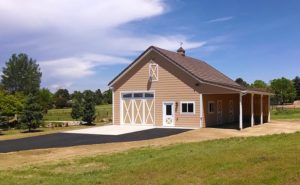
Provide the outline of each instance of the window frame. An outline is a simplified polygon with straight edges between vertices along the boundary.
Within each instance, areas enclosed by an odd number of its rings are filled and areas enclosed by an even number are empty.
[[[215,101],[208,101],[208,114],[214,114],[215,112]],[[210,111],[210,105],[213,104],[213,112]]]
[[[151,79],[152,83],[154,80],[154,82],[159,80],[158,64],[154,63],[150,63],[149,66],[149,79],[151,76],[152,80]],[[156,79],[155,80],[153,79],[152,70],[152,66],[155,66],[156,70]]]
[[[196,110],[195,112],[195,101],[180,101],[180,114],[188,115],[195,114]],[[183,112],[182,110],[182,106],[183,104],[187,104],[187,112]],[[193,112],[189,112],[188,105],[189,104],[193,104]]]

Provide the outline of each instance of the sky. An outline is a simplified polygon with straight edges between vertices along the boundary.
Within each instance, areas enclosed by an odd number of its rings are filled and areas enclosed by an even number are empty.
[[[140,54],[151,45],[174,51],[179,48],[181,41],[186,51],[186,55],[203,60],[233,79],[241,77],[249,83],[259,79],[268,82],[275,78],[286,77],[291,79],[300,75],[300,0],[253,0],[249,1],[243,0],[114,0],[105,1],[91,0],[0,0],[0,68],[4,66],[13,53],[25,53],[37,61],[43,74],[41,86],[54,91],[60,88],[65,88],[70,91],[90,89],[94,90],[99,89],[104,90],[108,89],[107,84]]]

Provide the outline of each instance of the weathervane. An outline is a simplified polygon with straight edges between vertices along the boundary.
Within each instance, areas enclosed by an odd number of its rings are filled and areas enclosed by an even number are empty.
[[[182,47],[183,43],[184,42],[180,42],[180,47]]]

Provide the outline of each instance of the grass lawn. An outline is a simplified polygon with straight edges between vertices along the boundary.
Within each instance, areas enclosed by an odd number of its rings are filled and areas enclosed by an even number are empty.
[[[24,167],[20,167],[0,171],[0,180],[1,184],[217,184],[247,184],[251,185],[256,184],[300,184],[300,133],[243,138],[235,138],[202,142],[198,143],[180,144],[159,148],[150,148],[150,147],[114,154],[85,157],[74,160],[55,162]]]
[[[271,119],[274,120],[287,120],[296,121],[300,121],[300,108],[293,109],[293,108],[290,109],[286,108],[282,109],[278,108],[279,109],[273,109],[271,112]]]
[[[70,114],[71,112],[71,108],[68,108],[64,109],[50,109],[46,115],[44,115],[44,120],[47,121],[70,121],[74,120],[72,119]],[[102,120],[100,119],[106,118],[110,119],[112,116],[112,105],[108,104],[110,105],[102,105],[96,106],[96,122],[98,122]]]

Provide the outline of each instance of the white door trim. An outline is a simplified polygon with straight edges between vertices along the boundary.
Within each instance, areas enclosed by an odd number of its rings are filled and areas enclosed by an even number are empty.
[[[175,126],[175,101],[163,101],[162,104],[162,109],[163,117],[162,115],[163,119],[163,126],[167,126],[166,127],[170,126],[172,126],[170,127]],[[167,116],[166,117],[165,105],[167,104],[172,104],[172,124],[166,124],[166,118]]]

